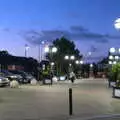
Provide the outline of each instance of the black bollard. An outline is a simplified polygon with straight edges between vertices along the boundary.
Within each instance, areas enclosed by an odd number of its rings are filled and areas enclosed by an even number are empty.
[[[73,113],[73,109],[72,96],[72,88],[69,88],[69,115],[72,115]]]

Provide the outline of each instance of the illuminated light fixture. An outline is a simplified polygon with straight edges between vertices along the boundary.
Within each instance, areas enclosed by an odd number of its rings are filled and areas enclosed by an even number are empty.
[[[111,60],[114,58],[111,54],[109,57],[110,61]]]
[[[114,27],[117,29],[120,29],[120,18],[117,18],[114,23]]]
[[[53,47],[52,50],[53,53],[56,53],[57,52],[57,48],[55,47]]]
[[[93,67],[93,64],[90,64],[90,67]]]
[[[113,48],[110,48],[110,52],[113,53],[115,52],[115,48],[111,47]]]
[[[80,64],[83,64],[83,61],[81,59]]]
[[[69,58],[69,56],[67,55],[64,57],[67,61]]]
[[[45,41],[43,41],[40,43],[45,44]]]
[[[73,56],[70,56],[70,59],[73,60],[75,59],[75,56],[71,55]]]
[[[49,52],[49,47],[47,46],[46,45],[45,50],[46,53]]]
[[[77,60],[74,62],[77,64],[79,64],[79,61]]]
[[[51,62],[51,66],[54,66],[55,63],[53,62]]]
[[[116,64],[118,62],[114,61],[113,60],[113,64]]]
[[[118,60],[119,58],[119,56],[115,56],[115,59]]]
[[[64,76],[60,76],[60,80],[63,81],[64,81],[66,77]]]
[[[109,64],[112,64],[112,61],[109,61]]]

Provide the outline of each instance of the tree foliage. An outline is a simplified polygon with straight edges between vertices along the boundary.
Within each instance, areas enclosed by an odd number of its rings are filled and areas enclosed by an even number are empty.
[[[71,41],[63,37],[59,39],[57,39],[54,41],[53,42],[53,46],[57,47],[57,49],[58,49],[56,53],[52,54],[52,61],[56,63],[57,72],[61,74],[64,74],[68,72],[68,67],[69,63],[73,64],[71,65],[75,67],[75,63],[74,65],[75,62],[67,60],[66,60],[63,58],[67,55],[69,56],[74,55],[76,59],[80,60],[82,56],[81,57],[80,52],[76,47],[73,41]],[[48,59],[50,59],[50,57],[49,57],[50,55],[48,55]]]

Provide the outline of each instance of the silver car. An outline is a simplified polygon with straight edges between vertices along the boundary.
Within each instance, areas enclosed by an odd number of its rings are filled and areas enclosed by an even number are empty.
[[[8,78],[0,76],[0,86],[5,86],[9,85],[10,81],[9,82]]]

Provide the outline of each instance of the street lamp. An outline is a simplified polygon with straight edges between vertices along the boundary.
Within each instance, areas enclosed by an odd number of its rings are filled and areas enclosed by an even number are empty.
[[[55,47],[53,47],[52,50],[53,53],[56,53],[57,52],[57,48]]]
[[[90,64],[91,69],[93,66],[93,64]]]
[[[115,48],[111,47],[113,48],[110,48],[110,53],[114,53],[115,52]]]
[[[120,29],[120,18],[117,18],[114,23],[115,30],[116,29]]]
[[[119,58],[119,56],[115,56],[115,59],[118,60]]]
[[[68,70],[69,72],[72,71],[72,64],[70,62],[74,60],[75,58],[75,56],[74,55],[68,56],[70,55],[65,55],[64,59],[69,61],[69,64]],[[78,62],[77,61],[77,63],[78,63]]]
[[[57,48],[56,47],[52,47],[46,46],[44,51],[46,52],[44,53],[50,53],[48,52],[52,53],[56,53],[57,52]]]
[[[52,62],[52,54],[57,52],[57,48],[52,46],[48,47],[50,46],[46,46],[44,50],[46,54],[47,53],[50,53],[50,60],[51,70],[50,68],[51,72],[52,74],[53,72],[53,67],[55,64],[56,63]],[[51,83],[52,85],[52,82]]]
[[[77,64],[79,64],[79,61],[77,60],[74,62]]]
[[[54,66],[56,64],[53,62],[51,62],[51,66]]]
[[[110,66],[112,63],[112,61],[109,61]]]
[[[118,62],[114,61],[113,60],[113,64],[116,64]]]
[[[25,45],[25,57],[27,57],[27,52],[30,47],[26,44]]]
[[[48,53],[49,51],[49,47],[47,45],[45,48],[45,53]]]
[[[67,59],[68,61],[69,57],[67,54],[64,58],[65,58],[66,61]]]
[[[83,61],[81,59],[80,64],[83,64]]]
[[[112,60],[113,58],[112,54],[111,56],[110,54],[109,59]]]
[[[69,57],[71,58],[69,59],[74,60],[75,58],[75,56],[73,55]]]

